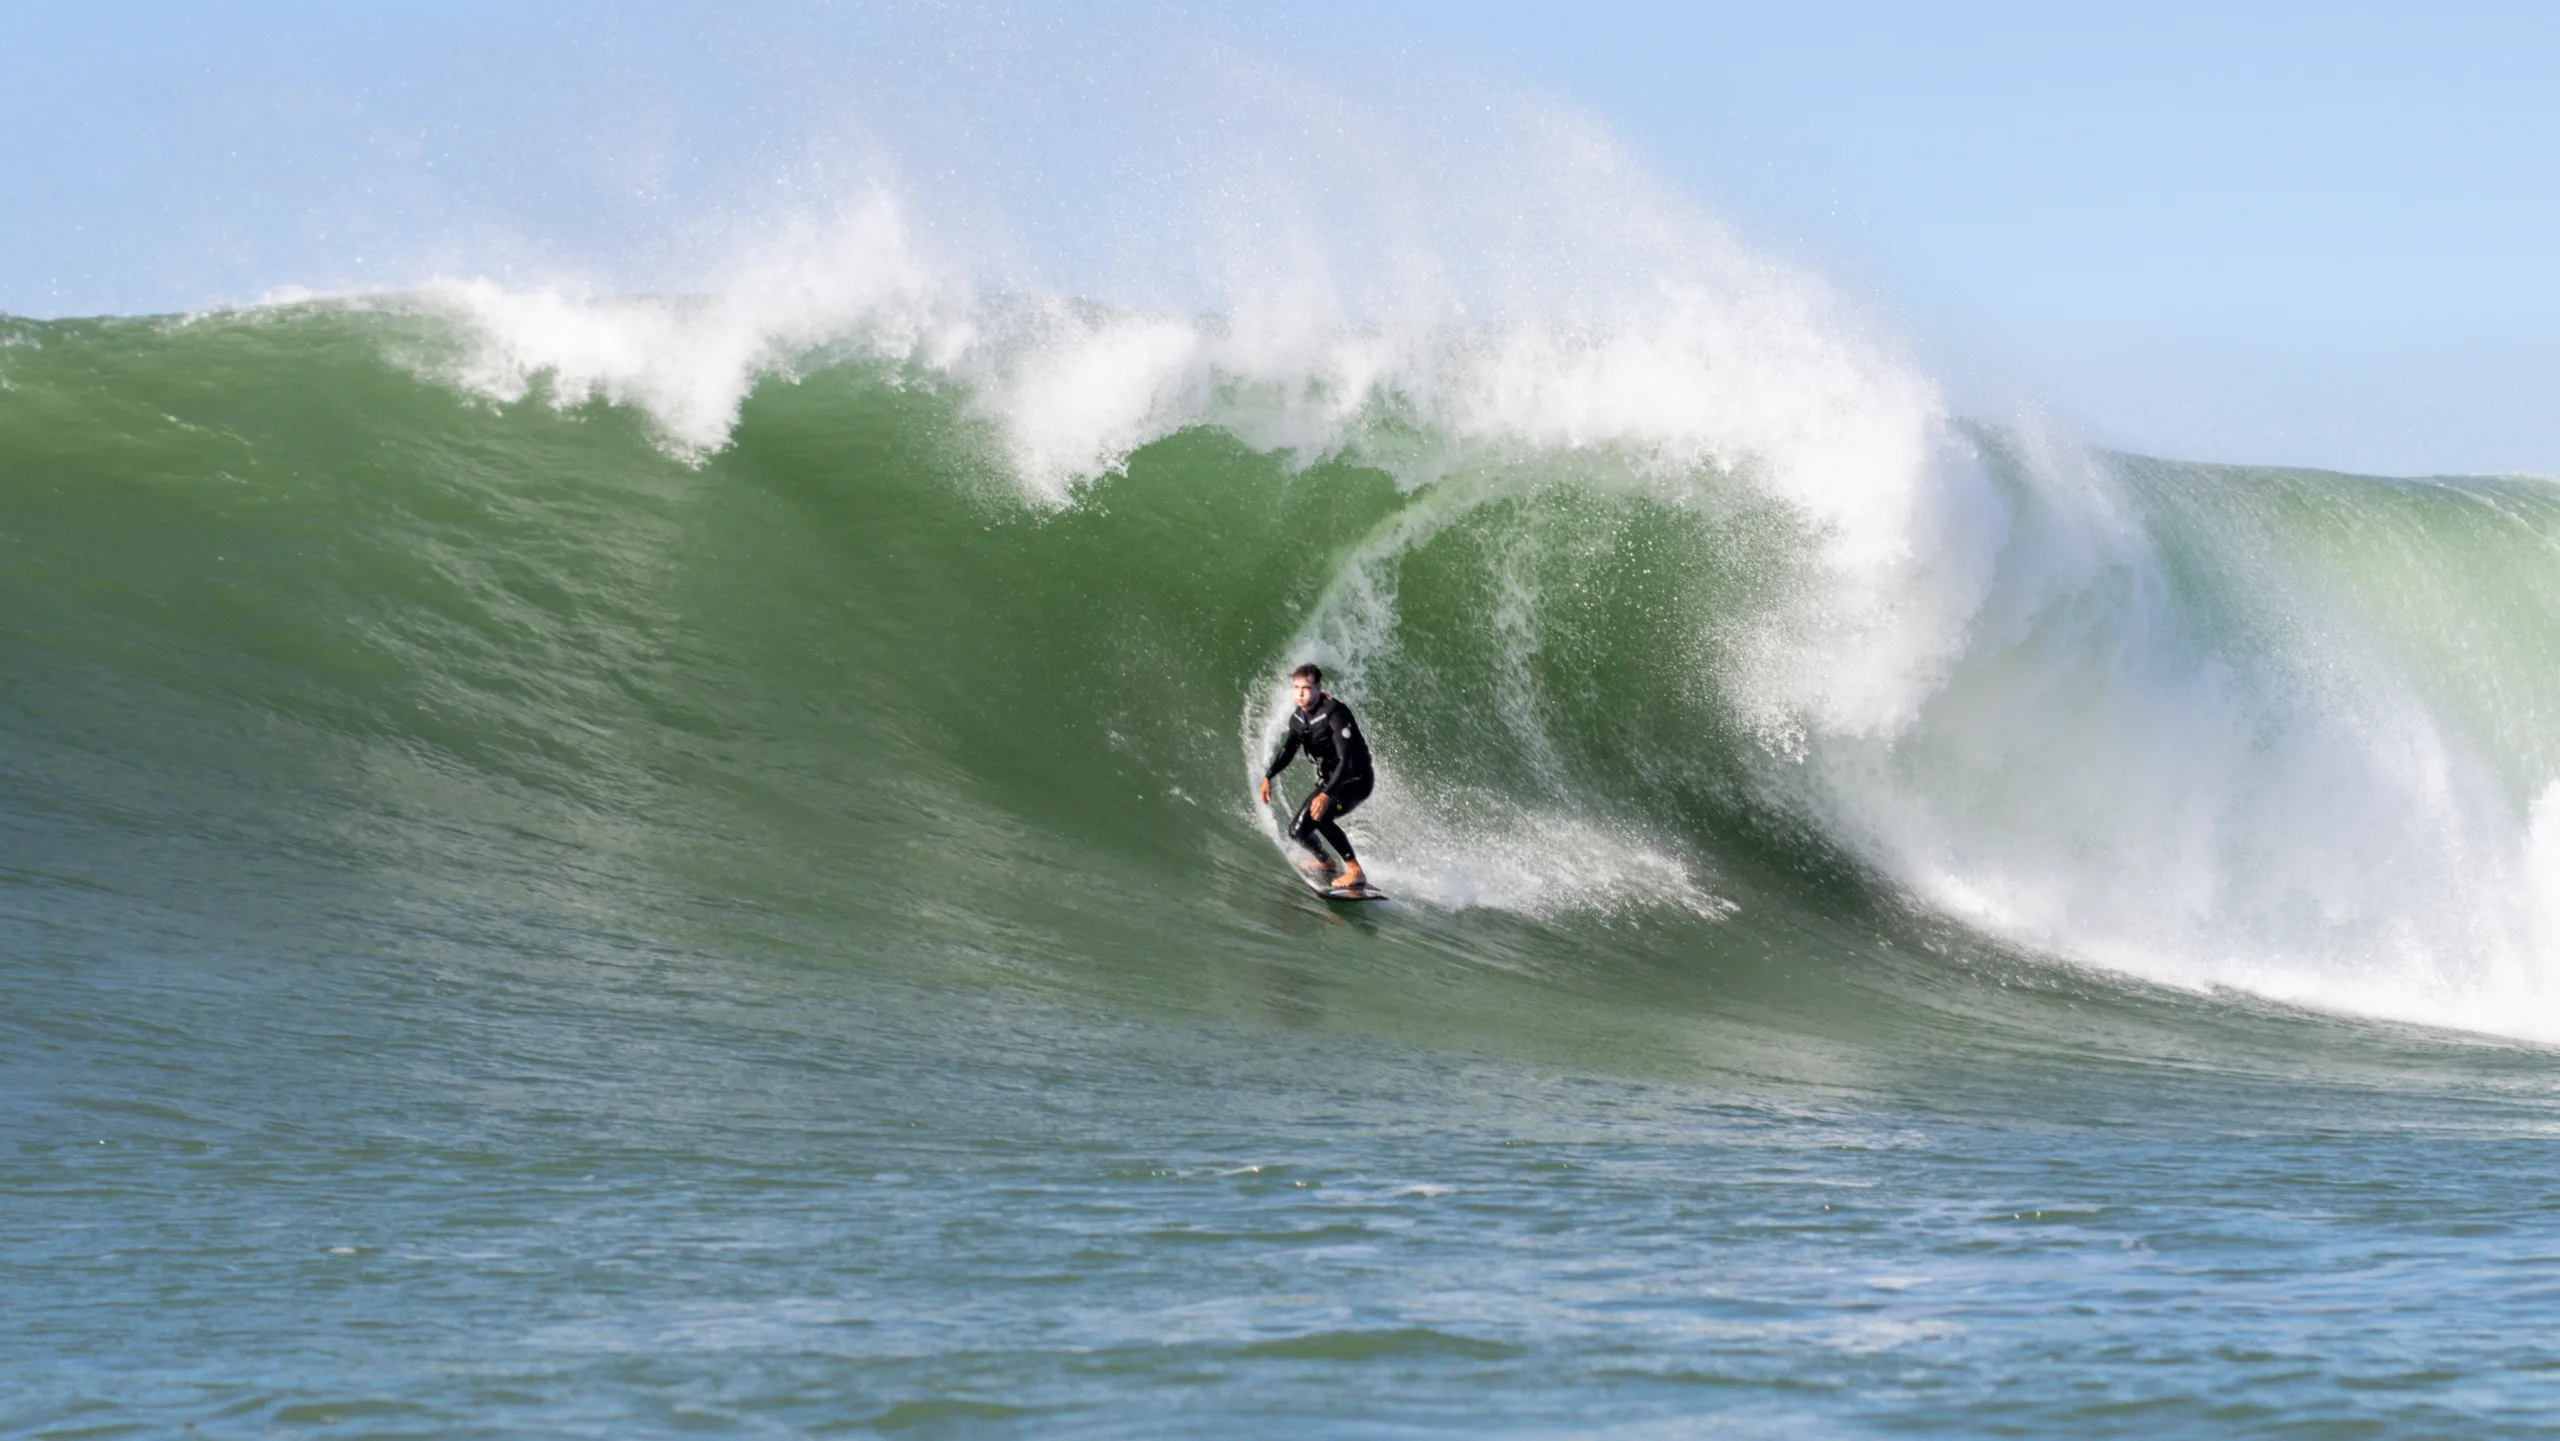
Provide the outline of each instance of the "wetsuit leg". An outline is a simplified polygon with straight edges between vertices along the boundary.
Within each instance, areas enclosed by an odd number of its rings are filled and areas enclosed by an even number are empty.
[[[1306,805],[1302,804],[1292,821],[1288,834],[1290,839],[1319,861],[1327,859],[1317,841],[1319,837],[1329,842],[1349,860],[1350,854],[1347,842],[1329,814],[1325,820],[1312,819]]]
[[[1312,822],[1314,829],[1339,855],[1347,863],[1357,859],[1346,835],[1335,822],[1330,810],[1324,819]]]
[[[1310,817],[1307,804],[1300,807],[1289,834],[1293,840],[1321,860],[1324,854],[1314,843],[1319,836],[1336,851],[1346,863],[1357,859],[1350,842],[1337,823],[1340,817],[1346,815],[1369,796],[1370,786],[1361,785],[1335,796],[1321,820]]]

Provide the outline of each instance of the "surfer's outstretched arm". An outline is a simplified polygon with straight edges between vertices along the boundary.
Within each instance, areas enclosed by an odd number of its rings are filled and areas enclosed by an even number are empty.
[[[1267,765],[1259,786],[1259,800],[1267,805],[1271,798],[1272,779],[1297,755],[1301,742],[1296,727],[1291,725],[1279,750]]]
[[[1293,725],[1286,733],[1279,749],[1266,766],[1263,777],[1267,781],[1272,779],[1294,759],[1300,749],[1301,739]]]

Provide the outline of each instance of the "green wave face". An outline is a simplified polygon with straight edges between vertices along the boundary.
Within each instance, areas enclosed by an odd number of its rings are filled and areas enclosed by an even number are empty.
[[[18,327],[8,358],[6,512],[10,734],[30,769],[11,809],[45,836],[50,881],[168,900],[171,876],[291,927],[374,925],[385,913],[506,933],[568,925],[873,958],[908,975],[1016,979],[1195,1003],[1256,960],[1321,954],[1336,920],[1308,911],[1253,804],[1239,717],[1267,710],[1308,629],[1341,612],[1346,574],[1384,571],[1401,595],[1394,647],[1338,681],[1376,721],[1390,786],[1371,814],[1414,813],[1446,854],[1376,858],[1418,891],[1385,940],[1434,966],[1451,947],[1531,975],[1588,962],[1553,924],[1648,907],[1647,880],[1671,886],[1664,955],[1725,907],[1718,838],[1752,831],[1730,756],[1687,750],[1713,700],[1681,689],[1696,609],[1768,549],[1725,542],[1757,522],[1493,474],[1406,494],[1382,470],[1259,454],[1211,427],[1170,435],[1062,509],[1023,501],[962,394],[877,365],[846,364],[757,388],[728,447],[699,465],[664,454],[644,417],[624,408],[480,403],[386,357],[436,337],[381,315],[320,314]],[[1656,872],[1619,897],[1600,879],[1548,905],[1533,874],[1469,875],[1465,824],[1541,807],[1560,820],[1641,837]],[[1502,612],[1502,594],[1572,574],[1573,606],[1531,617]],[[1682,557],[1730,555],[1706,590],[1678,577]],[[1466,904],[1509,883],[1511,910]],[[1488,831],[1488,853],[1541,839]]]
[[[864,965],[928,984],[1019,987],[1154,1009],[1287,1008],[1282,973],[1346,991],[1368,1026],[1598,1062],[1801,1077],[1944,1065],[1943,1047],[2190,1046],[2195,1001],[2089,981],[2037,957],[2407,1019],[2541,1032],[2549,861],[2560,855],[2549,645],[2560,636],[2559,505],[2534,481],[2413,483],[2052,456],[2009,434],[1947,428],[1930,485],[1859,511],[1774,479],[1762,455],[1464,431],[1424,404],[1317,397],[1337,419],[1326,445],[1276,444],[1268,387],[1222,382],[1070,492],[1024,488],[1019,427],[970,373],[893,356],[821,349],[754,383],[716,449],[672,444],[662,411],[585,395],[557,369],[497,398],[451,379],[469,328],[416,309],[319,307],[174,321],[11,323],[0,351],[0,661],[21,882],[53,914],[214,914],[252,934],[532,945],[566,932]],[[1250,792],[1290,664],[1323,661],[1376,737],[1384,783],[1352,827],[1398,906],[1346,917],[1300,895]]]

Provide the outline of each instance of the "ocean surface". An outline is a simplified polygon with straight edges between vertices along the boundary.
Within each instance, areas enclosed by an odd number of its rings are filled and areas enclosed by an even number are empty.
[[[694,297],[598,297],[467,282],[174,317],[0,322],[0,1432],[57,1437],[1148,1436],[2548,1436],[2560,1407],[2560,490],[2535,478],[2396,479],[2144,460],[1950,413],[1929,381],[1764,272],[1703,266],[1610,307],[1295,325],[1286,309],[1194,313],[953,287],[872,218],[847,243],[868,257]],[[1384,780],[1349,826],[1391,903],[1341,908],[1304,893],[1250,793],[1293,665],[1316,659],[1369,726]]]

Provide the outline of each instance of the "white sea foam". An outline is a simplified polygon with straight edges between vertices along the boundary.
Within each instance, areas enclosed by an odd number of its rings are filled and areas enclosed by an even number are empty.
[[[1906,719],[1888,732],[1819,729],[1800,768],[1778,782],[1855,850],[1921,900],[1972,925],[2034,947],[2177,985],[2236,988],[2309,1006],[2542,1039],[2560,1039],[2552,960],[2560,934],[2560,801],[2549,788],[2519,796],[2485,730],[2457,723],[2404,646],[2376,634],[2313,565],[2285,555],[2291,520],[2278,505],[2259,530],[2210,498],[2219,476],[2156,484],[2147,528],[2109,467],[2061,447],[2027,447],[2021,493],[2005,510],[1997,560],[1956,664],[1914,697]],[[2203,551],[2174,566],[2155,527],[2166,522]]]
[[[1371,799],[1345,822],[1376,885],[1399,899],[1453,909],[1481,906],[1551,919],[1673,908],[1710,921],[1732,915],[1733,904],[1713,892],[1676,848],[1634,828],[1463,787],[1407,784],[1393,779],[1391,771]],[[1277,813],[1264,809],[1256,819],[1276,846],[1285,844]]]

